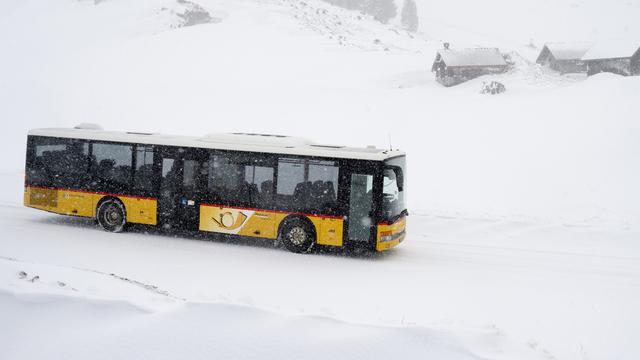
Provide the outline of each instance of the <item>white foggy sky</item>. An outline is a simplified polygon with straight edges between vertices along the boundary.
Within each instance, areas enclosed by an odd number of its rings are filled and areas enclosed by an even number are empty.
[[[640,0],[539,0],[535,1],[491,0],[476,1],[460,0],[437,1],[433,0],[416,0],[421,23],[419,30],[437,39],[468,33],[470,40],[483,43],[490,40],[523,43],[533,39],[537,43],[552,41],[593,40],[612,38],[640,37]]]

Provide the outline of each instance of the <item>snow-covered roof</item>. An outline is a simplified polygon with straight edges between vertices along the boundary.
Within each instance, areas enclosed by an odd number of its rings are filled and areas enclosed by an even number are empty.
[[[450,67],[467,66],[506,66],[507,64],[498,48],[470,48],[466,49],[455,49],[457,50],[447,49],[439,50],[438,53],[446,65]]]
[[[98,128],[94,129],[86,125],[79,128],[60,128],[34,129],[29,131],[29,135],[109,141],[187,147],[272,153],[324,157],[380,161],[405,154],[401,151],[366,147],[365,148],[318,144],[303,138],[279,135],[244,133],[216,134],[210,134],[200,137],[133,132],[126,132],[106,131]]]
[[[590,60],[620,58],[628,58],[633,56],[640,48],[640,39],[614,39],[616,40],[601,41],[596,43],[582,58],[584,60]]]
[[[583,42],[575,42],[571,43],[549,43],[545,44],[545,48],[547,48],[556,60],[578,60],[582,58],[588,50],[592,47],[593,43]],[[544,47],[543,50],[544,53]]]
[[[278,147],[293,147],[309,145],[313,145],[313,142],[304,138],[281,135],[248,133],[211,133],[213,134],[208,134],[199,139],[201,141],[215,143],[238,144],[263,146]]]

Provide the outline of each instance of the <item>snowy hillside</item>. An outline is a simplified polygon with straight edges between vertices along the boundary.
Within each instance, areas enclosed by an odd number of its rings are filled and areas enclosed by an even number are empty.
[[[87,121],[101,123],[107,128],[187,134],[236,131],[280,133],[309,137],[321,142],[387,147],[389,142],[411,153],[411,209],[420,212],[458,211],[506,216],[530,216],[579,222],[603,220],[624,223],[640,218],[640,193],[635,185],[640,174],[626,164],[634,161],[638,136],[632,115],[640,84],[638,79],[602,75],[585,82],[541,72],[525,61],[513,74],[500,78],[510,91],[497,99],[477,95],[482,79],[448,90],[435,83],[429,69],[439,42],[400,32],[394,27],[318,1],[299,2],[291,1],[200,1],[216,22],[175,29],[183,5],[168,0],[145,2],[130,6],[119,0],[101,2],[83,1],[8,3],[0,33],[7,55],[0,59],[4,79],[2,117],[17,125],[9,127],[3,149],[23,148],[24,133],[29,127],[70,126]],[[12,169],[21,169],[23,158],[15,155],[5,163]]]
[[[601,74],[590,78],[558,75],[531,63],[545,41],[588,41],[640,37],[640,5],[636,1],[552,0],[524,2],[455,0],[446,2],[418,1],[419,31],[409,33],[397,18],[382,23],[363,11],[345,9],[321,0],[148,0],[7,0],[0,2],[0,114],[4,126],[0,144],[4,158],[0,171],[0,302],[0,347],[0,359],[78,358],[311,358],[556,359],[561,360],[638,359],[635,339],[639,329],[640,240],[640,124],[640,78]],[[408,153],[409,230],[406,242],[391,252],[371,258],[322,254],[295,256],[258,241],[249,243],[180,235],[176,239],[157,233],[109,234],[96,230],[90,220],[66,218],[22,207],[25,136],[29,128],[73,126],[84,121],[98,123],[109,129],[197,135],[215,132],[262,132],[303,136],[323,143],[400,148]],[[480,78],[450,89],[437,84],[429,69],[444,40],[455,46],[495,46],[510,54],[516,65],[508,74]],[[508,90],[498,97],[478,94],[482,81],[499,80]]]

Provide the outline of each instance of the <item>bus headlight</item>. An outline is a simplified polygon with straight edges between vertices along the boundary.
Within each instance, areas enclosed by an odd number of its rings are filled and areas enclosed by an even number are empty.
[[[391,231],[382,231],[380,234],[380,242],[388,242],[396,240],[400,238],[405,234],[405,230],[404,229],[400,231],[395,233]]]

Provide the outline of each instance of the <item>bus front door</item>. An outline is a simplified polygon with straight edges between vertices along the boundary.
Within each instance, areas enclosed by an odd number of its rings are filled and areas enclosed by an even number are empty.
[[[202,151],[197,149],[190,149],[179,148],[175,149],[165,149],[161,154],[161,175],[158,217],[162,227],[167,229],[171,228],[191,230],[198,230],[200,197],[198,191],[203,181],[206,181],[206,175],[203,170],[206,164]]]
[[[348,236],[350,241],[358,242],[362,243],[370,241],[371,237],[373,200],[373,175],[363,174],[352,174],[350,186],[350,198],[348,222]]]

